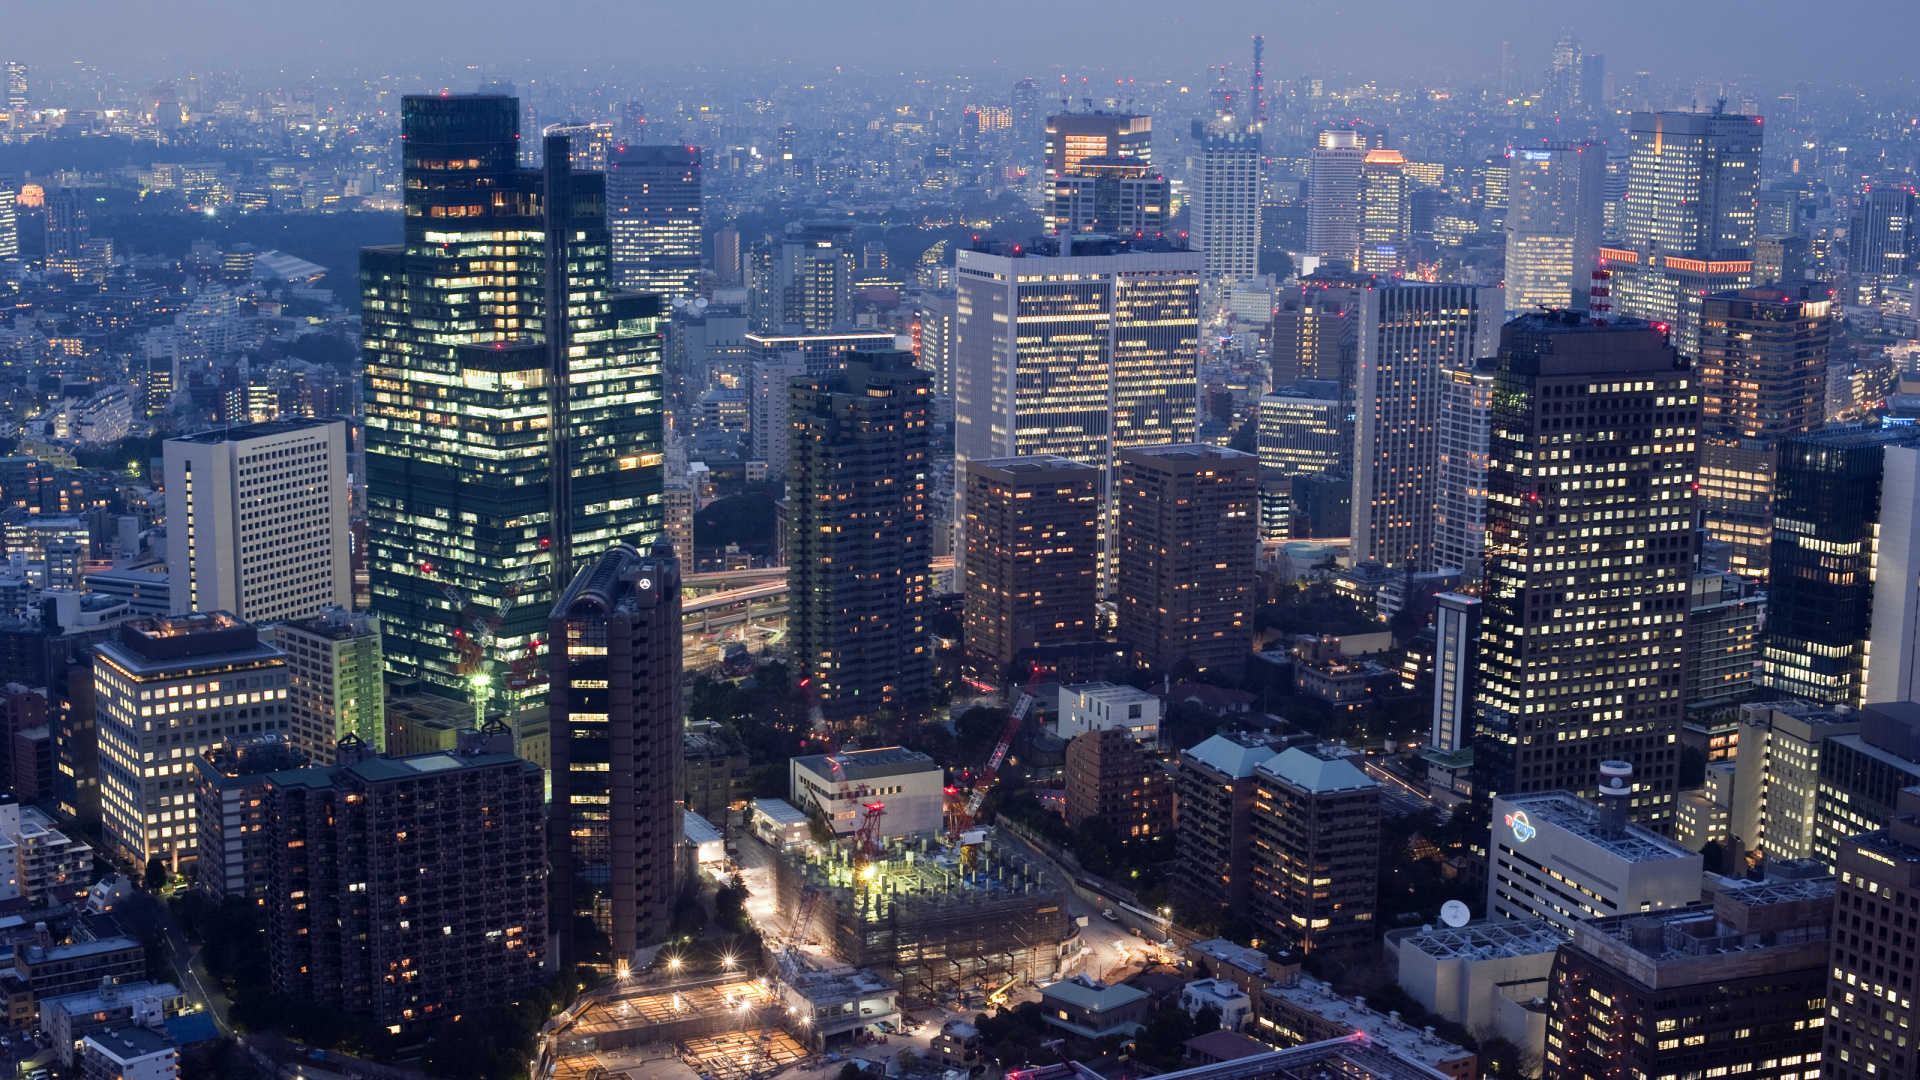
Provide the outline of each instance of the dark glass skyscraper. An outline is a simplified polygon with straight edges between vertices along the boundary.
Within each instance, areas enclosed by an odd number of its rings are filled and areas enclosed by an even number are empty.
[[[650,543],[663,530],[663,415],[661,399],[660,297],[612,291],[604,174],[572,171],[565,136],[548,139],[543,170],[519,169],[519,111],[516,99],[495,94],[405,97],[402,120],[406,213],[403,245],[366,249],[362,258],[370,576],[373,608],[383,624],[388,669],[454,696],[497,690],[491,662],[529,656],[554,597],[580,565],[619,542]]]
[[[702,158],[697,146],[623,146],[613,155],[607,177],[607,192],[612,238],[613,274],[619,288],[670,296],[691,296],[698,292],[701,278]]]
[[[1781,445],[1775,487],[1768,611],[1762,646],[1762,681],[1768,689],[1823,704],[1863,705],[1866,697],[1868,646],[1873,625],[1875,557],[1879,546],[1885,452],[1889,445],[1911,442],[1916,435],[1910,427],[1878,430],[1842,430],[1790,440]],[[1884,642],[1891,654],[1896,642]]]

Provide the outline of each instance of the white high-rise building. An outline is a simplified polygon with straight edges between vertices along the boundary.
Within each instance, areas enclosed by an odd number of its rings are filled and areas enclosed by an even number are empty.
[[[266,622],[307,617],[326,607],[353,607],[348,528],[349,491],[345,422],[302,418],[239,426],[170,439],[164,445],[169,571],[173,613],[227,611],[246,621]],[[446,521],[449,532],[460,524]]]
[[[1871,608],[1871,663],[1865,669],[1865,702],[1920,701],[1920,446],[1890,444],[1885,447],[1881,482],[1876,571],[1873,578]]]
[[[1442,593],[1436,597],[1434,705],[1429,751],[1445,753],[1456,752],[1470,747],[1474,728],[1473,718],[1474,698],[1473,678],[1478,641],[1481,602],[1477,598],[1455,593]]]
[[[791,350],[753,361],[749,366],[749,437],[754,458],[767,462],[767,476],[783,484],[787,474],[789,423],[788,412],[791,378],[808,375],[806,362],[799,350]]]
[[[1362,173],[1367,151],[1358,133],[1349,131],[1327,131],[1320,134],[1318,146],[1311,152],[1308,206],[1308,253],[1322,258],[1353,259],[1361,243],[1360,201]]]
[[[18,238],[17,182],[12,175],[0,175],[0,258],[10,258],[19,254]]]
[[[1586,308],[1602,230],[1606,159],[1604,144],[1586,143],[1548,143],[1536,148],[1509,148],[1509,206],[1505,218],[1507,311],[1512,314],[1542,309]]]
[[[1441,390],[1439,448],[1439,495],[1435,511],[1433,539],[1435,567],[1460,567],[1469,581],[1481,578],[1486,545],[1487,477],[1496,360],[1483,356],[1475,367],[1450,369],[1444,373]]]
[[[1196,120],[1193,133],[1200,146],[1201,164],[1198,188],[1190,207],[1194,245],[1205,255],[1206,274],[1211,281],[1224,284],[1251,279],[1258,273],[1261,215],[1261,139],[1257,133],[1209,130]]]
[[[1435,509],[1440,493],[1441,404],[1449,370],[1473,368],[1475,360],[1495,355],[1504,308],[1499,289],[1461,285],[1406,283],[1395,279],[1380,279],[1365,291],[1359,331],[1361,350],[1358,381],[1351,533],[1354,557],[1424,571],[1435,568]]]

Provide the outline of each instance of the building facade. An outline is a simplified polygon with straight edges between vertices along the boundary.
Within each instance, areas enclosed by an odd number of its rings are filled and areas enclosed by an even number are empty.
[[[345,422],[295,418],[233,427],[167,440],[163,445],[168,526],[167,553],[172,614],[228,610],[243,620],[264,622],[307,617],[328,606],[353,606],[348,521],[350,502]]]
[[[673,146],[622,146],[613,151],[606,171],[607,210],[610,226],[613,287],[625,291],[673,297],[693,297],[701,291],[702,160],[699,147]]]
[[[1571,938],[1577,926],[1589,920],[1682,907],[1699,900],[1703,865],[1701,855],[1625,820],[1624,808],[1601,808],[1562,790],[1521,795],[1501,795],[1492,799],[1492,831],[1487,888],[1487,917],[1491,920],[1544,920]]]
[[[1135,665],[1164,673],[1186,659],[1200,669],[1236,674],[1243,671],[1252,645],[1253,577],[1259,510],[1259,462],[1254,454],[1197,444],[1128,448],[1119,452],[1117,515],[1121,523],[1115,579],[1119,638],[1128,645]]]
[[[977,677],[996,683],[1005,678],[1023,650],[1095,640],[1102,475],[1097,468],[1059,456],[976,460],[966,465],[963,627],[967,658]]]
[[[792,430],[789,448],[787,542],[790,595],[795,600],[790,618],[791,646],[825,719],[836,722],[903,705],[930,693],[932,652],[926,635],[932,524],[928,512],[930,379],[905,351],[853,352],[840,374],[793,381],[789,409]]]
[[[289,676],[286,653],[260,641],[256,628],[223,612],[131,621],[121,625],[117,638],[94,646],[93,673],[96,705],[103,832],[110,852],[127,862],[143,866],[158,857],[175,866],[197,855],[193,760],[234,740],[271,733],[287,734],[290,725]]]
[[[401,103],[407,220],[403,245],[364,250],[361,268],[370,589],[390,672],[422,681],[444,696],[466,698],[500,689],[484,676],[493,660],[524,654],[544,627],[544,614],[579,567],[619,542],[649,544],[663,530],[664,432],[661,331],[666,306],[659,297],[614,291],[604,173],[572,171],[565,136],[549,139],[542,171],[518,168],[520,111],[515,98],[487,95],[420,95]],[[474,651],[474,626],[505,610],[490,632],[492,655]]]
[[[549,640],[567,646],[549,650],[548,714],[552,741],[552,806],[557,825],[550,832],[555,944],[564,965],[585,964],[616,971],[634,961],[637,949],[664,939],[685,867],[680,840],[684,742],[681,709],[681,600],[679,563],[669,545],[657,542],[647,554],[623,544],[580,573],[550,614]]]
[[[1205,272],[1210,280],[1224,284],[1251,279],[1257,275],[1260,246],[1262,187],[1261,135],[1253,131],[1220,130],[1218,125],[1205,125],[1195,120],[1193,136],[1199,151],[1199,179],[1189,210],[1194,245],[1205,255]]]
[[[505,753],[438,753],[400,758],[371,758],[337,768],[316,767],[272,774],[264,790],[268,838],[267,938],[274,990],[315,1004],[371,1018],[395,1035],[450,1015],[510,1002],[545,978],[548,943],[544,784],[539,766]]]
[[[1123,843],[1145,842],[1173,834],[1174,796],[1172,779],[1147,748],[1122,727],[1096,729],[1077,736],[1067,744],[1065,766],[1065,818],[1075,829],[1091,820],[1102,820]]]
[[[1601,760],[1631,761],[1636,774],[1635,817],[1663,828],[1674,809],[1685,681],[1685,633],[1694,541],[1693,506],[1697,411],[1693,380],[1659,331],[1635,321],[1594,324],[1579,316],[1524,315],[1503,327],[1489,463],[1489,506],[1476,783],[1497,794],[1563,789],[1593,793]]]
[[[1254,768],[1281,752],[1275,746],[1258,738],[1236,733],[1215,735],[1179,754],[1179,768],[1174,772],[1175,800],[1179,841],[1176,856],[1182,871],[1174,878],[1175,891],[1185,903],[1204,912],[1241,912],[1247,910],[1253,863],[1252,813],[1255,799]]]
[[[1363,948],[1375,939],[1379,850],[1380,785],[1345,758],[1322,756],[1292,747],[1254,766],[1249,911],[1259,922],[1305,951]]]

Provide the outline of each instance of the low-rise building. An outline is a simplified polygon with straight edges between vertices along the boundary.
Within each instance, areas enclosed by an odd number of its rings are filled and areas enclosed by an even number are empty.
[[[167,1034],[144,1027],[128,1024],[95,1032],[83,1038],[80,1050],[81,1075],[86,1080],[173,1080],[178,1070],[178,1050]]]
[[[1096,1039],[1115,1034],[1131,1037],[1143,1031],[1151,1010],[1150,996],[1144,991],[1124,984],[1109,985],[1083,976],[1074,976],[1043,987],[1041,991],[1041,1019],[1054,1026],[1089,1039]]]
[[[1288,983],[1265,988],[1258,1022],[1261,1035],[1290,1047],[1359,1035],[1398,1058],[1456,1080],[1473,1080],[1478,1075],[1476,1054],[1435,1036],[1431,1028],[1419,1029],[1404,1023],[1397,1012],[1383,1014],[1368,1008],[1362,998],[1346,999],[1335,993],[1330,984],[1302,976]]]
[[[807,816],[783,799],[759,798],[754,800],[749,819],[749,827],[754,835],[777,850],[800,845],[808,840],[810,827]]]
[[[1161,702],[1154,694],[1129,686],[1101,682],[1060,687],[1058,695],[1059,706],[1055,732],[1061,739],[1070,740],[1088,731],[1116,728],[1125,730],[1131,739],[1150,747],[1159,746]]]
[[[105,1028],[121,1026],[134,1021],[136,1015],[145,1017],[178,1015],[186,1006],[187,998],[183,991],[172,983],[133,982],[104,985],[75,994],[43,1000],[39,1004],[39,1026],[45,1031],[58,1058],[65,1065],[72,1067],[84,1037]]]
[[[851,835],[860,829],[870,804],[880,804],[884,811],[875,830],[879,837],[933,835],[942,829],[944,813],[944,770],[928,755],[899,746],[796,757],[790,761],[790,800],[802,810],[818,810],[828,821],[835,835]]]
[[[1253,1014],[1252,998],[1242,987],[1228,980],[1208,978],[1188,982],[1181,991],[1179,1007],[1191,1016],[1196,1016],[1209,1007],[1218,1013],[1220,1027],[1229,1031],[1240,1031]]]
[[[32,1005],[27,1011],[24,1025],[18,1015],[14,1017],[16,1026],[29,1026],[37,1014],[38,1002],[98,988],[103,980],[116,981],[136,978],[145,971],[145,948],[132,937],[116,936],[54,944],[42,936],[39,940],[15,943],[13,950],[13,975],[31,996]]]
[[[987,1063],[984,1057],[984,1039],[975,1024],[957,1020],[944,1023],[939,1034],[930,1039],[930,1051],[935,1061],[944,1069],[972,1076],[985,1072]]]
[[[0,793],[0,900],[8,899],[8,893],[38,905],[61,904],[83,895],[92,881],[94,853],[90,846],[65,834],[48,814],[36,807],[22,805],[9,796]]]
[[[1625,820],[1623,815],[1594,806],[1566,791],[1497,796],[1492,803],[1492,837],[1487,905],[1488,919],[1546,920],[1570,937],[1578,924],[1589,919],[1649,912],[1696,903],[1701,897],[1703,863],[1701,855]]]
[[[1541,920],[1508,921],[1478,920],[1459,927],[1427,927],[1389,932],[1387,950],[1397,957],[1398,984],[1426,1009],[1473,1032],[1494,1032],[1536,1056],[1543,1052],[1546,1032],[1548,979],[1557,950],[1567,939],[1560,929]]]
[[[718,724],[708,721],[689,721],[684,738],[684,797],[687,808],[710,822],[723,825],[731,808],[746,801],[750,792],[750,760],[744,749],[721,734]]]
[[[1258,995],[1269,983],[1290,978],[1300,970],[1297,962],[1284,963],[1257,949],[1243,946],[1223,937],[1189,943],[1182,951],[1182,955],[1191,965],[1194,972],[1208,978],[1231,982],[1252,998],[1256,1007]]]
[[[816,1050],[824,1050],[830,1045],[847,1041],[853,1033],[870,1025],[898,1020],[897,991],[891,984],[870,970],[850,969],[805,971],[782,977],[779,983],[779,994],[790,1015],[798,1020],[800,1030]]]

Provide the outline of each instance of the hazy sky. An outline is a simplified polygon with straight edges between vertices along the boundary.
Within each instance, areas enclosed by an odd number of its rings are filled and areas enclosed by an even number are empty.
[[[1063,68],[1173,75],[1247,57],[1249,35],[1265,33],[1272,76],[1353,74],[1391,84],[1467,84],[1497,76],[1504,38],[1516,73],[1537,74],[1555,37],[1569,27],[1619,75],[1650,69],[1662,83],[1736,79],[1750,86],[1782,87],[1799,80],[1910,86],[1920,30],[1913,0],[1604,0],[1051,0],[672,0],[116,0],[0,4],[0,53],[41,65],[81,60],[137,76],[192,67],[389,70],[401,74],[469,64],[514,68],[631,64],[636,78],[689,65],[757,66],[789,61],[796,71],[844,65],[865,70],[990,71],[1037,75]]]

